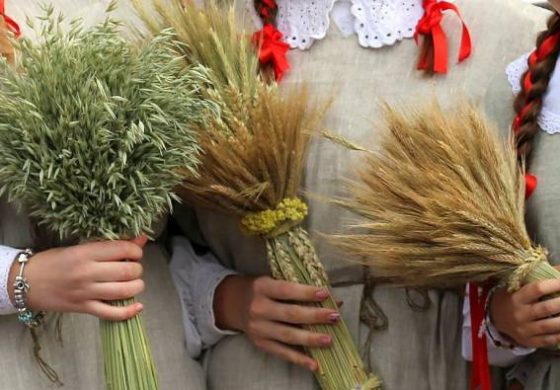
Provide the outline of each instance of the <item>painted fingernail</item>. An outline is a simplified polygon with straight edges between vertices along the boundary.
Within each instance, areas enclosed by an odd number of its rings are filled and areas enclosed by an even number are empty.
[[[331,336],[327,335],[323,335],[325,336],[321,336],[320,340],[322,345],[330,345],[332,340]]]
[[[308,369],[312,371],[316,371],[318,367],[316,363],[317,362],[311,361],[307,363],[307,365]]]
[[[340,318],[340,314],[338,313],[330,313],[328,317],[330,322],[337,322]]]
[[[329,297],[329,291],[325,289],[324,289],[316,292],[316,298],[319,299],[323,300]]]

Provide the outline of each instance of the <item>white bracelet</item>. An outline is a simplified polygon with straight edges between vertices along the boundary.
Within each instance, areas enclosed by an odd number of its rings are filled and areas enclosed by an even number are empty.
[[[39,312],[35,313],[27,308],[27,294],[30,288],[30,287],[24,275],[25,267],[33,255],[33,250],[27,249],[17,255],[17,261],[20,267],[13,285],[14,291],[14,305],[18,312],[18,320],[30,328],[34,328],[40,325],[44,317],[44,312]]]

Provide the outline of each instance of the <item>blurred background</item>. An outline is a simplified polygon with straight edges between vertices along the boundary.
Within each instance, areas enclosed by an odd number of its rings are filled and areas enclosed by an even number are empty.
[[[545,8],[550,8],[549,3],[548,5],[547,1],[539,0],[522,0],[522,1],[544,7]]]

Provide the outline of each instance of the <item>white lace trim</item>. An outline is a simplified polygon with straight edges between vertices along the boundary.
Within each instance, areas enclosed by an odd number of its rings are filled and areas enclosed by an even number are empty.
[[[15,258],[20,251],[20,250],[4,246],[0,246],[0,315],[11,314],[17,312],[9,298],[8,287],[8,279],[11,266]]]
[[[378,48],[394,44],[406,38],[412,38],[417,24],[424,12],[421,0],[277,0],[278,9],[277,22],[277,27],[284,35],[284,41],[294,48],[305,50],[310,48],[315,41],[325,37],[332,18],[344,36],[356,34],[360,45],[367,48]],[[260,28],[262,24],[255,11],[253,0],[247,0],[247,5],[256,25]]]
[[[352,0],[351,12],[354,17],[354,29],[357,33],[360,45],[364,47],[378,48],[384,46],[392,45],[405,38],[412,38],[417,24],[424,12],[421,0]]]
[[[538,121],[539,126],[541,129],[549,134],[555,134],[560,133],[560,114],[553,112],[543,108],[541,111]]]
[[[277,27],[284,35],[284,41],[288,43],[292,48],[297,48],[303,50],[310,48],[314,41],[320,39],[324,38],[329,27],[330,22],[329,15],[333,7],[335,0],[309,0],[305,1],[299,0],[277,0],[278,9],[277,22]]]
[[[555,134],[560,133],[560,70],[557,64],[552,76],[546,93],[543,99],[543,105],[538,120],[538,124],[541,129],[549,134]],[[528,68],[527,60],[528,62],[529,52],[509,64],[506,69],[506,74],[514,94],[521,92],[521,78]]]
[[[531,53],[527,53],[510,63],[506,68],[506,74],[509,82],[512,88],[513,94],[518,94],[521,90],[521,86],[520,81],[521,77],[528,67],[527,61],[530,54]]]

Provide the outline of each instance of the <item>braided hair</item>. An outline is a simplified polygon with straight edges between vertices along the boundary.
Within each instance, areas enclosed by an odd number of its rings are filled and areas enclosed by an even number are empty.
[[[256,11],[258,15],[261,19],[264,25],[271,24],[276,26],[276,19],[278,11],[278,8],[275,0],[254,0],[254,6]]]
[[[534,139],[539,130],[538,118],[543,106],[543,98],[546,92],[560,53],[560,14],[556,12],[548,19],[547,29],[539,34],[536,44],[536,49],[531,54],[528,60],[528,69],[521,78],[521,90],[515,99],[514,106],[516,117],[513,126],[518,155],[521,160],[528,160],[531,154]]]

